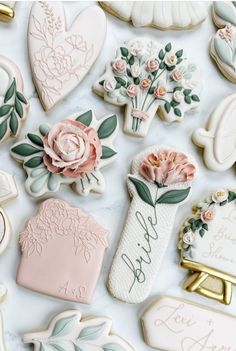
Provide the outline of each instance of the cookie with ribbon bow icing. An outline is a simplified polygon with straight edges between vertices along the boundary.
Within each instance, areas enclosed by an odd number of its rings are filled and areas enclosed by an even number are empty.
[[[90,303],[98,280],[105,250],[108,245],[107,238],[108,232],[99,225],[92,216],[87,214],[78,208],[70,207],[65,201],[57,199],[50,199],[43,202],[40,206],[38,213],[27,222],[24,230],[20,235],[20,243],[22,255],[17,275],[17,283],[29,289],[55,297],[77,302],[86,303]]]
[[[236,318],[232,316],[185,300],[164,296],[159,298],[150,305],[144,313],[141,320],[145,342],[151,347],[158,350],[170,351],[213,350],[235,350],[235,337],[234,332],[236,325]]]
[[[18,142],[12,147],[11,152],[13,158],[22,163],[28,177],[26,181],[26,188],[31,196],[38,197],[50,192],[56,192],[62,183],[72,185],[74,191],[81,195],[87,195],[91,191],[102,193],[105,189],[105,182],[100,169],[109,164],[116,158],[116,151],[114,150],[113,141],[118,129],[118,123],[116,115],[111,115],[99,120],[97,120],[93,112],[90,110],[83,113],[78,113],[52,126],[48,125],[40,125],[38,129],[35,133],[28,133],[23,141]]]
[[[117,50],[116,58],[109,62],[106,67],[106,72],[93,86],[95,92],[103,97],[105,101],[120,106],[126,106],[124,129],[125,132],[136,136],[144,137],[148,132],[152,120],[156,112],[163,119],[168,122],[180,121],[183,119],[185,112],[197,107],[200,101],[199,96],[201,85],[200,72],[196,65],[187,60],[182,49],[176,49],[170,42],[164,46],[153,40],[140,38],[129,41],[125,46],[121,47]]]
[[[206,19],[207,12],[204,4],[200,1],[158,1],[122,1],[99,1],[100,5],[111,14],[127,22],[131,21],[135,27],[152,26],[162,30],[173,29],[190,29],[198,25]]]
[[[194,143],[200,147],[204,148],[203,157],[205,163],[208,168],[215,171],[224,171],[233,166],[236,161],[235,138],[236,120],[235,122],[236,106],[236,93],[226,98],[218,105],[210,116],[206,128],[198,128],[193,134],[192,138]]]
[[[213,20],[216,26],[220,28],[217,32],[213,37],[211,41],[210,49],[210,53],[216,64],[224,76],[229,80],[234,83],[236,83],[236,64],[235,60],[236,48],[236,6],[234,1],[214,1],[212,7],[213,5]]]
[[[23,342],[34,344],[34,351],[40,351],[49,349],[53,351],[61,350],[62,351],[92,351],[96,350],[107,351],[134,351],[134,349],[123,339],[117,335],[111,333],[112,322],[111,319],[104,317],[92,317],[84,319],[81,319],[81,314],[79,310],[69,310],[61,313],[54,317],[49,325],[47,330],[39,332],[30,333],[23,336]]]
[[[195,292],[219,301],[225,304],[230,304],[232,292],[232,284],[236,284],[236,264],[235,253],[236,237],[235,233],[236,211],[236,190],[219,189],[194,205],[192,209],[192,213],[185,221],[181,229],[179,247],[181,251],[181,263],[182,267],[189,269],[192,275],[186,281],[184,287],[190,292]]]
[[[164,147],[153,146],[138,154],[133,161],[131,169],[131,174],[128,175],[128,189],[132,199],[126,223],[124,227],[120,242],[111,267],[107,284],[109,290],[114,297],[125,302],[132,303],[139,303],[147,298],[151,290],[158,271],[169,242],[174,223],[176,213],[179,207],[187,201],[190,195],[192,182],[195,177],[196,172],[196,168],[187,155],[172,149]]]
[[[106,31],[106,18],[104,13],[99,7],[95,6],[88,7],[80,13],[69,28],[67,28],[63,5],[61,2],[38,1],[33,3],[29,23],[28,37],[29,55],[34,82],[41,102],[45,110],[49,110],[55,106],[58,102],[75,89],[84,77],[91,69],[101,50],[105,39]],[[93,26],[96,22],[96,27]]]
[[[20,131],[22,124],[25,120],[27,118],[29,105],[26,98],[23,94],[23,80],[20,72],[18,67],[12,61],[5,57],[0,55],[0,82],[1,80],[0,89],[0,143],[8,139],[10,136],[17,137]]]

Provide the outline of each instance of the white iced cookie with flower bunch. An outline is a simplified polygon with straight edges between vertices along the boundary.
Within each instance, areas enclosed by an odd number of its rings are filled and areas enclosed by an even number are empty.
[[[183,153],[166,147],[152,146],[139,154],[133,159],[131,170],[127,180],[129,193],[132,199],[128,214],[127,220],[122,233],[120,242],[111,267],[107,284],[109,290],[112,296],[122,301],[130,303],[139,303],[146,299],[151,291],[171,236],[177,210],[182,205],[189,199],[191,191],[191,185],[196,175],[196,167],[189,157]]]
[[[190,29],[202,23],[206,18],[207,12],[203,2],[199,1],[99,1],[100,5],[108,12],[124,21],[132,21],[132,23],[135,27],[152,26],[162,30],[175,29]]]
[[[213,5],[213,20],[216,26],[220,28],[217,32],[213,37],[211,41],[210,48],[210,53],[212,57],[215,61],[218,67],[224,76],[229,80],[234,83],[236,83],[236,62],[235,58],[236,48],[236,6],[234,1],[214,1],[212,7]]]
[[[103,97],[105,101],[118,106],[126,106],[125,116],[124,131],[129,134],[141,137],[146,136],[153,118],[156,113],[163,119],[168,122],[181,121],[185,113],[197,107],[200,100],[199,95],[201,88],[200,72],[196,65],[187,60],[182,49],[176,49],[170,42],[164,46],[153,40],[152,39],[134,39],[128,42],[117,50],[116,58],[106,64],[106,73],[94,84],[93,88],[95,92]]]
[[[53,126],[47,125],[40,125],[36,132],[27,134],[25,139],[15,144],[11,149],[11,154],[18,162],[22,163],[28,177],[25,184],[27,190],[30,195],[34,197],[39,197],[51,192],[56,192],[62,183],[72,185],[74,191],[81,195],[88,195],[90,191],[101,193],[105,190],[105,183],[104,178],[101,172],[101,168],[113,162],[116,156],[116,152],[113,145],[113,141],[116,135],[118,128],[118,123],[116,115],[111,115],[98,120],[92,111],[89,110],[83,113],[78,113],[71,116]]]
[[[195,292],[219,301],[225,304],[230,304],[232,292],[232,284],[236,284],[236,263],[235,254],[236,236],[235,232],[236,214],[236,190],[218,189],[207,197],[193,206],[191,215],[185,221],[181,229],[179,247],[181,251],[181,266],[188,269],[192,274],[186,281],[184,287],[190,292]]]

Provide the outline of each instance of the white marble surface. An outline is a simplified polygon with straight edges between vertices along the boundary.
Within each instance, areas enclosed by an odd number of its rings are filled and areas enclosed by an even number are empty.
[[[117,161],[104,171],[107,184],[107,191],[103,196],[94,195],[84,198],[78,196],[68,187],[62,187],[57,196],[93,214],[99,222],[111,231],[110,246],[107,251],[100,281],[95,294],[93,302],[90,306],[75,304],[58,300],[35,293],[17,286],[15,282],[15,277],[20,254],[18,243],[18,235],[24,226],[24,222],[36,211],[38,203],[27,195],[24,188],[25,175],[21,167],[9,157],[9,151],[12,141],[0,146],[0,167],[14,175],[19,189],[19,197],[4,207],[12,222],[12,238],[10,246],[0,259],[0,279],[9,289],[7,299],[0,306],[4,319],[7,350],[30,350],[29,346],[24,346],[21,342],[21,336],[24,332],[45,327],[52,315],[68,308],[79,308],[84,315],[104,315],[114,319],[113,330],[131,342],[136,351],[143,351],[148,349],[142,338],[139,318],[146,305],[157,295],[166,294],[185,298],[222,311],[236,314],[236,288],[235,286],[232,305],[227,307],[195,294],[190,294],[181,289],[186,271],[178,267],[179,255],[176,248],[178,237],[178,228],[190,209],[190,204],[185,206],[178,213],[172,237],[160,271],[157,277],[151,296],[141,305],[127,305],[113,299],[106,290],[105,283],[108,272],[126,216],[129,203],[125,179],[131,161],[134,155],[144,148],[155,143],[174,146],[192,154],[196,159],[199,169],[199,175],[193,190],[192,200],[196,200],[218,187],[235,187],[235,168],[219,174],[207,170],[203,164],[200,151],[192,143],[190,138],[194,129],[205,124],[211,111],[219,101],[235,91],[235,86],[227,81],[219,72],[209,57],[208,48],[210,37],[215,31],[210,14],[210,2],[206,2],[209,12],[207,21],[195,30],[175,32],[161,32],[155,29],[145,28],[138,29],[107,14],[108,26],[107,36],[103,51],[91,72],[83,81],[80,86],[50,113],[45,113],[42,109],[32,82],[27,52],[27,26],[31,2],[19,2],[16,8],[16,17],[12,24],[0,24],[0,54],[6,55],[18,64],[24,77],[26,95],[29,99],[31,106],[28,120],[23,128],[22,135],[27,131],[33,130],[36,125],[42,122],[56,122],[83,108],[94,108],[98,117],[113,112],[117,112],[122,127],[122,110],[104,102],[91,91],[91,85],[102,72],[106,61],[114,55],[116,49],[124,40],[139,36],[150,36],[165,43],[173,40],[176,45],[185,49],[189,56],[201,67],[204,84],[201,106],[198,111],[186,117],[181,124],[167,125],[158,118],[154,118],[148,137],[144,140],[138,140],[126,135],[120,130],[116,143],[119,153]],[[78,1],[65,3],[68,24],[72,21],[75,14],[91,3]]]

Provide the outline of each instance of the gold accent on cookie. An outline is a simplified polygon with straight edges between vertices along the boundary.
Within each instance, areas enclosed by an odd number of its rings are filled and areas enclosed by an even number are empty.
[[[7,22],[8,22],[12,21],[15,15],[15,13],[13,9],[6,5],[2,4],[0,4],[0,21]]]

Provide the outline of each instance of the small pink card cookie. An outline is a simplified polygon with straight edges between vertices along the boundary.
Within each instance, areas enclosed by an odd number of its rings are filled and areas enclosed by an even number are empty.
[[[57,103],[72,91],[73,91],[92,67],[102,48],[106,33],[106,18],[104,13],[98,6],[91,6],[82,11],[74,21],[70,28],[67,30],[66,20],[62,3],[58,1],[53,2],[49,1],[35,1],[32,6],[29,23],[28,37],[29,55],[33,77],[38,94],[42,104],[45,110],[49,110],[54,107]]]
[[[12,61],[5,57],[0,55],[0,122],[0,143],[6,141],[10,136],[17,137],[21,129],[22,123],[26,120],[28,113],[29,104],[23,94],[24,89],[22,76],[18,67]]]
[[[123,230],[120,243],[116,253],[111,267],[107,285],[109,290],[114,297],[122,301],[130,303],[140,303],[148,297],[161,264],[171,236],[177,210],[182,205],[190,198],[191,186],[196,174],[196,168],[187,155],[172,149],[157,146],[153,146],[138,154],[134,159],[132,163],[131,172],[128,176],[128,189],[132,200],[128,214],[127,220]]]
[[[144,339],[148,346],[158,350],[169,351],[218,351],[222,350],[235,351],[235,339],[236,317],[216,311],[184,300],[171,297],[160,297],[145,311],[142,317],[142,323]]]
[[[85,319],[81,319],[81,314],[79,310],[69,310],[61,313],[54,317],[50,323],[47,330],[25,334],[23,337],[23,342],[34,344],[34,351],[93,351],[134,351],[134,349],[123,339],[117,335],[111,333],[112,322],[109,318],[103,317],[90,317]]]
[[[93,111],[90,110],[83,113],[77,113],[62,121],[53,126],[47,125],[40,125],[38,129],[35,133],[28,133],[23,141],[18,142],[12,147],[11,152],[13,158],[22,163],[28,177],[26,181],[26,188],[29,194],[34,197],[39,197],[51,192],[57,191],[62,183],[72,185],[74,191],[81,195],[88,195],[90,191],[101,193],[105,190],[105,181],[100,169],[114,161],[116,154],[113,144],[118,128],[118,123],[116,115],[111,115],[97,121]]]
[[[108,245],[107,239],[108,231],[104,230],[95,220],[95,219],[78,208],[70,207],[65,201],[57,199],[50,199],[43,202],[39,208],[38,214],[27,222],[24,230],[20,235],[20,243],[22,255],[17,275],[17,283],[25,287],[35,291],[67,300],[84,303],[90,303],[98,280],[105,250]]]

